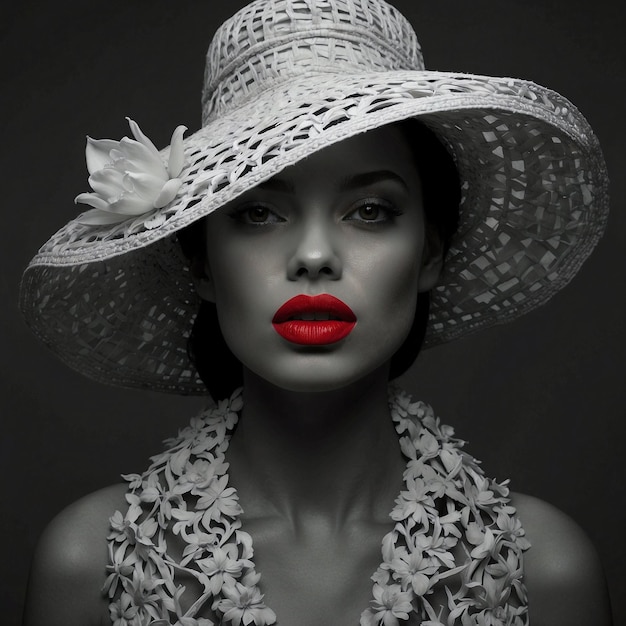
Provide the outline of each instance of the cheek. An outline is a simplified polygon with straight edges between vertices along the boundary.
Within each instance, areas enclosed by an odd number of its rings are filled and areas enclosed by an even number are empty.
[[[415,315],[417,296],[417,289],[419,273],[419,266],[417,262],[406,264],[398,264],[393,272],[386,274],[385,291],[384,298],[380,298],[383,308],[381,317],[390,321],[386,326],[393,353],[403,343],[411,328]]]
[[[368,285],[369,292],[379,302],[380,306],[394,310],[415,300],[419,283],[422,252],[423,248],[422,237],[411,229],[390,241],[384,242],[384,245],[370,246],[357,262],[361,262],[363,268],[362,275],[363,284]]]
[[[270,334],[274,332],[270,323],[276,308],[271,299],[272,285],[277,279],[277,268],[273,266],[268,256],[252,250],[250,246],[239,246],[235,245],[223,246],[216,245],[209,257],[209,264],[214,288],[218,317],[222,332],[227,343],[240,360],[245,361],[244,353],[250,341],[258,342],[263,337],[263,333]]]
[[[363,301],[371,312],[371,316],[367,325],[367,339],[376,343],[377,349],[393,354],[406,338],[414,320],[420,271],[420,247],[412,240],[406,241],[401,239],[396,246],[386,246],[380,249],[371,249],[361,275],[361,285]]]

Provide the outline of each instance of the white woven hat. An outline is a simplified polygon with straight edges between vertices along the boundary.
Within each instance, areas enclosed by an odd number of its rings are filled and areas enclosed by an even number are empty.
[[[313,152],[358,133],[414,116],[434,131],[454,156],[462,184],[461,222],[447,256],[441,282],[431,293],[431,317],[425,343],[430,346],[494,324],[506,322],[542,304],[570,281],[601,236],[608,211],[607,175],[599,145],[588,123],[571,103],[558,94],[528,81],[425,70],[416,35],[406,19],[383,0],[255,0],[219,27],[208,50],[203,99],[203,128],[182,141],[182,127],[174,133],[171,147],[159,153],[132,123],[135,140],[89,142],[88,161],[94,193],[78,198],[96,208],[66,225],[43,246],[25,271],[21,294],[21,307],[32,330],[70,366],[95,379],[106,383],[184,393],[207,393],[187,355],[186,343],[199,303],[174,233]],[[112,199],[115,184],[124,192]]]

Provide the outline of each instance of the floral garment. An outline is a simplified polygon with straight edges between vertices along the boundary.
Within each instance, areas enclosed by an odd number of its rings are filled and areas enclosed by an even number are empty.
[[[402,622],[427,626],[527,626],[527,592],[523,582],[523,551],[530,547],[514,509],[509,503],[507,484],[486,479],[476,460],[462,450],[463,442],[455,438],[453,428],[441,424],[429,406],[391,386],[389,398],[390,411],[407,464],[404,474],[404,486],[390,515],[396,525],[382,540],[382,562],[372,577],[372,600],[361,616],[360,626],[400,626]],[[166,451],[154,457],[146,473],[123,476],[130,483],[127,511],[113,514],[108,542],[110,559],[103,591],[110,599],[110,613],[113,626],[211,626],[223,624],[266,626],[278,622],[275,613],[264,604],[254,564],[252,538],[241,528],[241,509],[235,489],[229,486],[225,453],[243,403],[241,389],[230,398],[202,412],[168,444]],[[180,580],[193,576],[203,592],[184,610],[180,600],[185,588]],[[185,547],[177,558],[168,552],[168,540],[175,536]],[[444,588],[448,607],[434,606],[433,592]],[[201,617],[210,609],[211,618]]]

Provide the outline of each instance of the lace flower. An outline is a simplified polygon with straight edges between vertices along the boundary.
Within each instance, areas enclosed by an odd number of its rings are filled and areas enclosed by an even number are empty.
[[[211,527],[211,520],[220,520],[223,514],[233,517],[241,513],[241,508],[238,502],[238,496],[234,487],[228,487],[228,476],[224,475],[219,478],[214,478],[209,486],[205,489],[203,494],[198,500],[196,507],[200,510],[206,510],[203,517],[203,524],[208,531]]]
[[[137,607],[132,605],[133,598],[129,593],[123,592],[118,600],[109,605],[110,616],[113,626],[129,626],[133,623],[136,623],[136,619],[138,611]]]
[[[360,622],[361,626],[378,626],[383,623],[386,626],[398,626],[400,619],[407,620],[412,609],[411,602],[411,594],[407,592],[402,592],[400,585],[390,585],[385,587],[375,584],[373,588],[374,600],[371,601],[371,608],[362,613]]]
[[[257,626],[264,626],[276,623],[276,614],[262,602],[263,596],[256,586],[248,587],[241,583],[237,582],[231,585],[227,584],[223,586],[223,592],[226,598],[218,601],[218,609],[224,613],[224,619],[232,622],[235,626],[255,624]]]
[[[164,163],[159,152],[151,140],[143,134],[136,122],[127,117],[134,140],[124,136],[120,141],[108,139],[97,140],[87,137],[86,160],[89,173],[89,184],[94,192],[79,194],[74,201],[94,207],[77,218],[80,223],[91,225],[104,225],[117,224],[133,218],[144,216],[164,207],[173,200],[182,183],[179,177],[183,167],[183,135],[187,128],[181,125],[174,130],[171,141],[168,163]],[[163,215],[146,220],[145,228],[155,228],[165,220]]]
[[[224,548],[216,548],[213,552],[211,557],[196,561],[199,567],[209,578],[209,586],[213,595],[217,595],[225,584],[228,587],[235,585],[235,578],[239,577],[244,567],[249,568],[253,567],[252,561],[245,559],[237,559],[237,548],[231,545]]]

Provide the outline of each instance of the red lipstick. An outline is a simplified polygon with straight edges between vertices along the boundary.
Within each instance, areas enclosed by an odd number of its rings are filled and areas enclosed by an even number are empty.
[[[338,342],[349,334],[356,324],[356,317],[350,307],[337,298],[329,294],[322,294],[314,296],[299,295],[292,298],[283,304],[275,314],[271,324],[280,336],[292,343],[303,345],[326,345]]]

